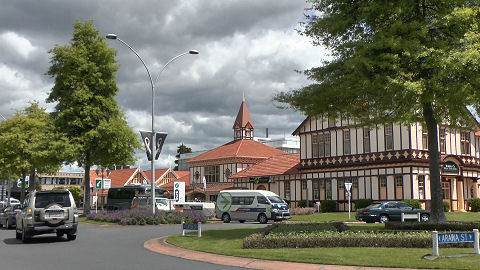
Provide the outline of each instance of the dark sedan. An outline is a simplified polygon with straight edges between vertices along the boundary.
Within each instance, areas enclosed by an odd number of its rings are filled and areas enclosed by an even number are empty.
[[[430,218],[430,212],[426,210],[416,209],[410,205],[404,202],[394,201],[388,202],[381,202],[372,204],[365,208],[358,209],[356,212],[356,219],[360,221],[364,221],[368,223],[372,223],[376,222],[385,223],[389,221],[401,221],[401,213],[408,214],[410,215],[420,213],[420,220],[423,222],[428,222]]]
[[[21,207],[19,204],[15,204],[7,207],[1,212],[0,213],[0,227],[5,226],[7,230],[8,229],[9,229],[16,225],[16,215],[21,211]]]

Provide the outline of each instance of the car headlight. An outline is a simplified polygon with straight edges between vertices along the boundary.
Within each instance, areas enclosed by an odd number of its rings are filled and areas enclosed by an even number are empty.
[[[279,211],[279,209],[275,209],[277,208],[271,210],[275,213],[278,213]]]

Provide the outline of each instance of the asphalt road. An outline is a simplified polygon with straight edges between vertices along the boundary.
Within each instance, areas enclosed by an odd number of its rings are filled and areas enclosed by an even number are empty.
[[[243,269],[187,260],[175,257],[158,254],[145,249],[142,244],[147,240],[164,236],[178,234],[180,230],[180,225],[140,226],[114,226],[104,227],[96,225],[81,223],[79,227],[77,239],[73,241],[67,241],[65,237],[59,239],[53,234],[35,236],[30,242],[25,244],[15,238],[15,230],[0,229],[0,270],[87,270],[91,269],[106,270],[136,270],[153,269],[158,270],[183,269],[201,270],[226,269]],[[259,226],[258,222],[241,224],[232,222],[231,224],[212,224],[204,225],[204,229],[252,226]]]

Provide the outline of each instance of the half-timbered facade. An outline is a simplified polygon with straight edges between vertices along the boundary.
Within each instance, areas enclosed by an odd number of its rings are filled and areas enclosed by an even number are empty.
[[[337,200],[343,209],[346,200],[344,186],[345,182],[352,182],[352,199],[394,200],[417,199],[428,207],[431,198],[428,156],[428,135],[425,128],[419,124],[409,125],[390,124],[371,127],[352,127],[354,123],[344,120],[331,121],[309,117],[292,133],[300,137],[301,147],[299,169],[302,173],[294,177],[302,179],[300,184],[294,184],[295,196],[302,198],[302,189],[311,190],[308,195],[310,200]],[[452,211],[461,211],[466,209],[466,200],[479,194],[477,181],[480,169],[480,134],[466,130],[459,130],[441,124],[438,129],[441,174],[443,198],[450,203]]]

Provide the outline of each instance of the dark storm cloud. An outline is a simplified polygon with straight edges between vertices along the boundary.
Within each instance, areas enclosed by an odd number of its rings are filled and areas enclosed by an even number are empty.
[[[156,85],[155,105],[156,127],[169,133],[159,166],[166,166],[173,162],[177,145],[183,142],[194,150],[207,149],[221,145],[233,139],[233,123],[244,95],[256,129],[255,136],[264,136],[267,126],[271,137],[289,135],[303,121],[303,115],[289,110],[280,110],[271,102],[275,92],[295,89],[308,83],[303,75],[294,72],[319,65],[325,53],[321,48],[313,48],[308,39],[298,36],[295,31],[307,5],[304,1],[278,0],[217,0],[155,1],[151,0],[123,1],[35,1],[18,1],[0,0],[0,37],[8,37],[8,43],[0,42],[0,95],[0,113],[10,115],[16,110],[24,108],[29,100],[40,100],[41,104],[52,108],[54,104],[45,104],[44,100],[52,86],[54,80],[44,75],[50,65],[47,51],[55,46],[68,44],[75,21],[93,20],[94,25],[102,34],[115,33],[134,48],[145,61],[154,79],[165,64],[173,57],[191,49],[199,49],[200,55],[179,58],[165,69]],[[151,109],[151,89],[144,67],[136,56],[126,47],[118,41],[108,40],[108,44],[117,50],[117,60],[120,67],[117,74],[119,92],[116,98],[134,130],[150,129]]]

